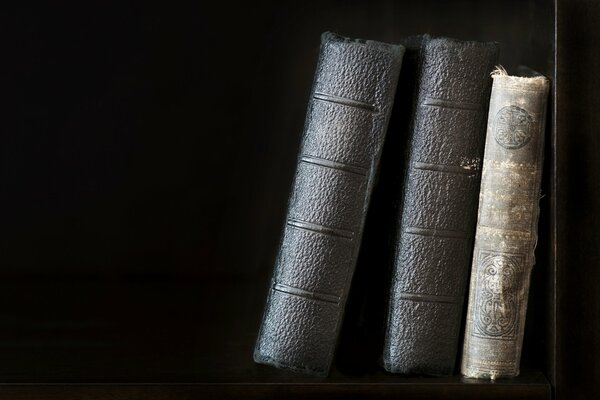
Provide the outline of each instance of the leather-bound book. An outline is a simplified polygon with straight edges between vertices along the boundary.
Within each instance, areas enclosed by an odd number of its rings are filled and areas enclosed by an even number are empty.
[[[392,106],[404,50],[402,46],[367,40],[346,38],[330,33],[324,33],[314,82],[285,226],[254,356],[256,362],[294,371],[323,376],[327,374],[331,365],[361,240],[364,222]]]
[[[549,88],[549,80],[527,69],[519,76],[509,76],[502,68],[493,74],[493,85],[490,104],[479,203],[478,219],[475,240],[462,364],[462,374],[469,377],[486,378],[514,377],[518,375],[523,337],[531,271],[535,262],[534,253],[536,243],[543,155],[546,107]]]
[[[398,179],[399,184],[404,184],[404,191],[397,223],[397,241],[393,256],[393,269],[383,353],[383,365],[386,370],[396,373],[419,373],[437,375],[451,375],[455,366],[463,307],[477,213],[477,196],[479,192],[480,172],[491,83],[490,75],[497,59],[498,47],[496,43],[468,42],[445,38],[424,37],[415,60],[418,64],[416,69],[417,91],[411,118],[407,159],[404,180]]]

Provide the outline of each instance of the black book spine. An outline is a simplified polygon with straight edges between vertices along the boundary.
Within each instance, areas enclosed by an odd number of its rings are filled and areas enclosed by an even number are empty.
[[[357,258],[365,217],[384,140],[404,51],[402,46],[364,40],[355,40],[328,33],[322,35],[320,54],[306,120],[297,169],[281,244],[254,356],[256,362],[305,373],[325,376],[330,369],[343,315],[344,308]]]
[[[491,83],[490,74],[497,59],[497,43],[464,42],[450,39],[425,37],[416,57],[418,86],[411,123],[402,204],[398,221],[397,243],[393,259],[393,272],[383,358],[384,367],[390,372],[452,375],[455,366],[464,300],[477,213],[477,201]]]

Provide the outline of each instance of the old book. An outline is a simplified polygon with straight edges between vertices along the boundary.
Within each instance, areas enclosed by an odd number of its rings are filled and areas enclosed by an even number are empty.
[[[367,40],[345,38],[331,33],[323,33],[319,58],[286,222],[265,311],[254,354],[254,361],[290,370],[323,376],[327,374],[331,366],[345,305],[357,258],[365,217],[384,140],[404,51],[402,46]]]
[[[496,43],[465,42],[452,39],[424,37],[417,52],[417,93],[413,109],[404,182],[404,193],[397,222],[398,226],[397,242],[393,258],[393,271],[383,352],[383,365],[386,370],[397,373],[420,373],[438,375],[451,375],[455,365],[464,299],[477,212],[477,197],[479,190],[481,163],[491,82],[490,74],[497,59],[498,47]]]
[[[525,76],[509,76],[502,68],[493,74],[493,85],[490,104],[479,204],[478,220],[475,239],[462,365],[462,374],[469,377],[484,378],[514,377],[518,376],[531,272],[535,262],[534,251],[536,244],[544,139],[546,106],[550,82],[545,77],[526,71]]]

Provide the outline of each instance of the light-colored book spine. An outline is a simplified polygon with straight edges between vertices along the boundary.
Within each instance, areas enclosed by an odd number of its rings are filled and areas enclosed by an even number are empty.
[[[549,79],[531,71],[525,76],[510,76],[500,66],[493,74],[493,83],[490,104],[480,192],[479,207],[471,274],[467,318],[462,363],[462,374],[468,377],[493,379],[518,376],[519,370],[531,271],[535,263],[534,252],[536,244],[543,156],[546,109],[549,87]]]

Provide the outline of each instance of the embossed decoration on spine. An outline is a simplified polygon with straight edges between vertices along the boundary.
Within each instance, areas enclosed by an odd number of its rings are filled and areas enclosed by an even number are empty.
[[[461,373],[469,377],[493,379],[518,376],[531,271],[535,262],[534,251],[537,240],[538,202],[540,197],[546,105],[549,87],[549,80],[529,70],[528,77],[508,76],[500,67],[495,73],[489,111],[489,118],[481,185],[478,218],[474,249]]]
[[[436,375],[452,375],[455,366],[465,293],[476,221],[476,210],[491,80],[490,75],[497,58],[498,47],[496,43],[463,42],[451,39],[425,37],[417,57],[417,94],[412,117],[407,167],[404,180],[404,198],[401,205],[401,216],[397,222],[398,240],[395,252],[383,358],[383,364],[386,370],[397,373],[422,373]]]
[[[337,340],[345,304],[357,258],[367,208],[391,110],[404,50],[402,46],[366,40],[355,40],[324,32],[308,111],[288,213],[270,290],[254,354],[256,362],[294,371],[324,376],[330,369]]]
[[[523,147],[531,138],[531,129],[532,118],[527,111],[517,106],[512,105],[502,108],[496,115],[494,121],[494,133],[496,142],[506,149],[517,149]]]
[[[518,268],[522,263],[521,257],[517,256],[498,253],[482,252],[479,258],[483,256],[478,277],[476,310],[475,311],[475,325],[474,335],[487,336],[510,339],[514,337],[514,331],[517,324],[516,311],[518,299],[514,292],[516,284]]]

